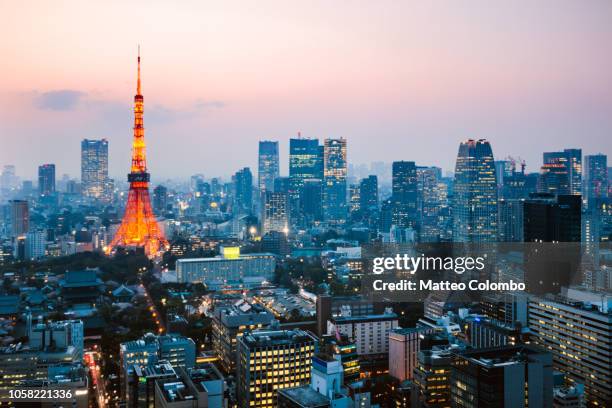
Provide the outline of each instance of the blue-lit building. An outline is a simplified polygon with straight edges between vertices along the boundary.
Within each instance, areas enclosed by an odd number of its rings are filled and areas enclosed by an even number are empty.
[[[476,140],[470,139],[460,144],[456,164],[453,191],[453,242],[496,242],[498,232],[497,223],[498,213],[498,204],[496,174],[493,154],[490,143],[484,139]]]
[[[347,157],[347,144],[346,139],[341,138],[339,139],[326,139],[324,143],[324,173],[323,196],[323,207],[324,219],[331,224],[342,224],[346,221],[347,215],[347,172],[348,168]]]

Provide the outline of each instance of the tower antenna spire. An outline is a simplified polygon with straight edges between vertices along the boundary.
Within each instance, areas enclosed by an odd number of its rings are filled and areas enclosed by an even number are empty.
[[[140,95],[141,95],[141,86],[140,67],[140,45],[138,45],[138,64],[137,83],[137,94]]]

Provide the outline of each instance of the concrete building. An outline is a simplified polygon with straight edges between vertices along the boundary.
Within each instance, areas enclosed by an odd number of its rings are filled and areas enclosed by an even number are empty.
[[[540,348],[528,345],[482,349],[457,353],[451,364],[450,385],[450,391],[452,406],[465,407],[510,407],[514,408],[531,407],[552,408],[553,382],[552,355],[548,352]]]
[[[238,337],[242,336],[245,331],[260,329],[268,326],[274,319],[273,314],[259,304],[251,304],[242,299],[230,306],[219,307],[215,308],[214,314],[212,320],[212,347],[215,353],[218,357],[221,368],[228,373],[234,371],[236,366],[236,344]]]
[[[198,283],[239,281],[248,277],[262,277],[269,280],[273,278],[274,272],[276,265],[276,259],[274,255],[269,253],[263,253],[241,254],[238,247],[224,247],[221,256],[210,258],[192,258],[178,259],[176,262],[177,279],[179,283]]]
[[[412,380],[414,371],[417,366],[417,359],[420,348],[420,344],[426,334],[434,333],[434,329],[430,327],[416,327],[414,328],[399,328],[392,330],[389,334],[389,375],[402,382],[408,379]]]
[[[612,342],[610,334],[612,330],[612,308],[608,307],[603,311],[585,302],[578,302],[566,297],[556,296],[557,297],[534,297],[529,300],[529,328],[533,334],[532,342],[547,349],[552,353],[554,368],[564,373],[569,381],[574,384],[583,384],[585,389],[585,396],[588,403],[604,406],[612,399],[612,367],[610,363],[612,356]]]
[[[260,330],[245,332],[237,341],[236,395],[239,407],[277,407],[277,392],[282,389],[300,387],[310,383],[312,359],[315,351],[316,341],[314,336],[304,331],[296,329],[297,330]]]
[[[357,316],[344,316],[332,317],[327,324],[327,334],[339,333],[346,336],[351,340],[355,342],[357,349],[357,353],[360,357],[368,355],[382,355],[386,356],[389,351],[389,335],[393,329],[398,328],[398,316],[389,309],[387,309],[384,314]]]

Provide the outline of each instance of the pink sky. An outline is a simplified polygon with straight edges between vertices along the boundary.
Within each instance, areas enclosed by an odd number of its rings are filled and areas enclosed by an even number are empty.
[[[110,174],[123,176],[128,170],[132,119],[130,107],[135,87],[135,58],[137,43],[142,46],[146,133],[149,145],[149,166],[154,178],[184,176],[199,172],[210,176],[230,174],[240,167],[256,165],[257,139],[280,140],[282,169],[286,168],[288,139],[299,131],[309,137],[346,137],[350,163],[368,163],[372,161],[415,160],[419,164],[453,168],[458,142],[466,138],[489,138],[498,159],[510,154],[525,157],[532,171],[539,166],[542,151],[581,146],[585,153],[612,153],[612,55],[608,50],[612,41],[612,2],[604,0],[580,1],[555,0],[494,2],[474,1],[221,2],[111,1],[97,3],[76,1],[0,2],[0,52],[3,58],[0,79],[0,165],[16,164],[20,175],[32,178],[39,163],[56,163],[59,172],[78,176],[80,139],[106,137],[110,142]]]

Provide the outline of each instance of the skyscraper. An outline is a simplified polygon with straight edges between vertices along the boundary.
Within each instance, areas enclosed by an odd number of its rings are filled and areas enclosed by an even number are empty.
[[[282,232],[287,232],[289,227],[288,198],[286,193],[267,191],[264,194],[264,202],[263,221],[262,223],[263,229],[262,233],[265,234],[273,231]]]
[[[455,171],[453,205],[453,242],[495,242],[497,238],[497,194],[496,175],[492,150],[489,142],[483,139],[477,140],[470,139],[461,143],[459,148]]]
[[[95,140],[84,139],[81,143],[81,188],[84,196],[97,199],[102,199],[111,192],[107,190],[108,180],[108,143],[107,139]]]
[[[539,192],[547,192],[565,195],[569,194],[574,195],[580,195],[582,186],[582,153],[581,149],[565,149],[561,152],[547,152],[543,153],[543,160],[542,175],[545,176],[549,173],[553,173],[556,175],[558,186],[555,186],[549,182],[544,184],[549,190],[540,189]],[[557,187],[557,191],[552,191],[549,189]]]
[[[520,199],[500,199],[498,205],[498,242],[523,242],[523,210],[524,200]]]
[[[323,187],[322,180],[318,179],[307,179],[303,181],[301,196],[301,209],[304,217],[308,225],[309,224],[315,222],[319,222],[323,220],[323,214],[322,195]]]
[[[392,195],[391,199],[393,208],[392,219],[394,225],[401,228],[411,228],[416,229],[417,213],[417,176],[415,163],[411,161],[399,161],[392,164]]]
[[[524,242],[581,242],[581,202],[580,198],[569,195],[555,196],[551,194],[533,194],[529,199],[524,201]]]
[[[261,192],[270,191],[274,191],[274,180],[279,177],[279,158],[278,141],[260,141],[259,144],[258,169],[258,185]]]
[[[294,191],[300,187],[304,179],[323,179],[323,150],[319,143],[318,139],[291,138],[289,148],[289,176],[291,179],[291,187]]]
[[[347,198],[347,144],[346,139],[341,138],[339,139],[326,139],[324,143],[324,175],[323,198],[323,210],[325,220],[333,224],[341,224],[345,222],[347,215],[347,208],[346,204]]]
[[[20,236],[26,234],[29,230],[29,223],[30,219],[29,214],[29,208],[28,201],[24,200],[10,200],[10,207],[11,231],[13,237]]]
[[[289,184],[288,189],[292,223],[301,223],[303,214],[302,209],[304,205],[302,190],[305,180],[314,179],[323,180],[323,146],[320,146],[318,139],[291,138],[289,148]]]
[[[419,240],[422,242],[437,242],[440,238],[441,233],[440,228],[439,212],[443,204],[443,192],[440,187],[442,176],[442,170],[437,167],[423,167],[419,166],[416,170],[417,178],[417,227],[419,234]]]
[[[245,167],[234,174],[235,196],[234,194],[235,202],[235,213],[251,213],[253,204],[252,195],[253,185],[252,174],[249,168]]]
[[[598,154],[594,155],[585,155],[584,172],[584,198],[589,202],[604,199],[608,197],[608,179],[607,156],[603,154]]]
[[[360,201],[360,211],[364,214],[371,212],[376,212],[378,209],[378,179],[376,175],[371,175],[361,180],[359,186],[360,191],[359,195]]]
[[[55,164],[44,164],[38,167],[38,186],[40,195],[50,195],[55,193],[56,186],[55,179],[56,181],[55,172]]]

